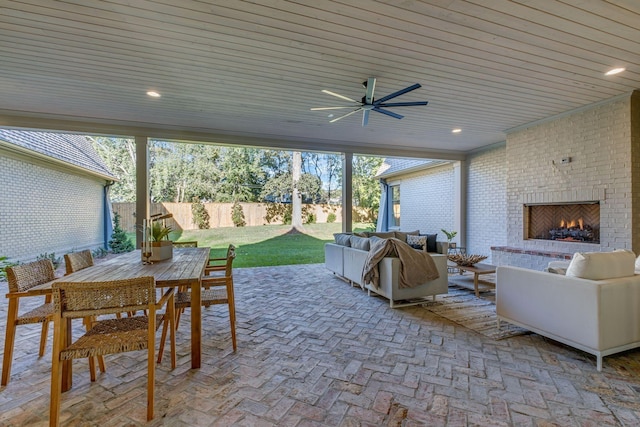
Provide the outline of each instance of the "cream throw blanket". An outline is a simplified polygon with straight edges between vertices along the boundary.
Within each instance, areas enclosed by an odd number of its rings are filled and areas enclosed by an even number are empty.
[[[439,276],[436,265],[431,257],[427,252],[415,250],[407,244],[398,239],[391,238],[377,241],[372,243],[364,265],[362,275],[363,283],[371,283],[375,288],[379,288],[379,282],[380,278],[378,264],[385,256],[398,257],[400,261],[399,284],[399,288],[405,288],[414,287],[427,282],[438,278]]]

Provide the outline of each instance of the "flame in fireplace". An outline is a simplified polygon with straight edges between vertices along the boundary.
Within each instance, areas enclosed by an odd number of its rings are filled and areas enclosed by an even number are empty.
[[[580,218],[576,220],[566,221],[563,218],[560,222],[560,228],[568,228],[566,229],[574,228],[578,227],[580,230],[584,230],[584,222],[583,218]]]

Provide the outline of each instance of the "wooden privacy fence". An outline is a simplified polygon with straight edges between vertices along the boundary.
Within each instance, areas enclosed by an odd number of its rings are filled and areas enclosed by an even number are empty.
[[[150,214],[163,213],[173,213],[173,218],[166,221],[173,229],[190,230],[199,228],[193,222],[191,203],[170,203],[151,203],[150,208]],[[205,208],[209,214],[210,218],[209,222],[210,228],[227,227],[233,227],[232,214],[233,203],[204,203]],[[267,214],[267,203],[239,203],[242,207],[247,226],[258,226],[268,224],[265,218]],[[128,232],[134,231],[136,203],[112,203],[113,211],[119,214],[121,227]],[[331,205],[306,205],[309,213],[314,213],[317,223],[326,223],[328,214],[333,213],[337,216],[335,222],[342,222],[342,211],[341,206]],[[282,221],[271,221],[271,224],[282,224]]]

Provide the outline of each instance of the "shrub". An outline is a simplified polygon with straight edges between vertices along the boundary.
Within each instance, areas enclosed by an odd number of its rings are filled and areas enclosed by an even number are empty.
[[[302,216],[304,224],[311,224],[316,223],[316,217],[315,213],[312,212],[308,205],[303,205],[302,208]]]
[[[93,258],[101,258],[105,257],[108,253],[108,252],[105,248],[99,247],[93,250],[92,249],[92,254]]]
[[[232,220],[235,226],[238,227],[244,227],[246,224],[245,218],[242,206],[237,202],[236,201],[233,205],[232,210]]]
[[[266,203],[266,214],[265,219],[268,225],[272,222],[283,221],[281,222],[286,223],[285,218],[288,216],[290,224],[291,212],[292,207],[291,204],[277,203]]]
[[[334,223],[336,221],[337,217],[335,213],[332,212],[327,215],[327,219],[326,222],[329,223]]]
[[[128,238],[124,230],[120,226],[120,216],[118,213],[114,213],[114,227],[112,237],[108,243],[110,248],[113,253],[120,253],[129,252],[134,250],[134,245]]]
[[[210,222],[210,216],[204,205],[201,201],[194,197],[191,206],[192,213],[193,219],[193,223],[198,226],[199,229],[209,229],[210,227],[209,220]]]
[[[6,273],[5,271],[7,267],[18,265],[18,263],[16,263],[8,261],[7,257],[6,256],[2,256],[1,258],[0,256],[0,280],[6,280]]]
[[[54,252],[50,253],[44,253],[39,255],[36,259],[37,260],[50,259],[54,267],[54,269],[57,269],[60,265],[62,261],[62,257],[56,257]]]

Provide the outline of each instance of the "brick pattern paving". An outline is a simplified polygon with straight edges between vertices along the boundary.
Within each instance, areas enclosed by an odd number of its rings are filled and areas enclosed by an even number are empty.
[[[415,306],[392,310],[381,297],[372,297],[332,275],[321,264],[271,268],[236,269],[238,352],[232,353],[226,309],[219,306],[204,310],[203,368],[190,370],[187,312],[178,334],[178,367],[172,372],[166,359],[157,371],[155,420],[145,422],[145,351],[107,356],[107,372],[90,384],[86,361],[74,362],[74,388],[63,395],[62,422],[71,426],[157,426],[515,426],[621,426],[640,425],[640,350],[604,358],[604,371],[596,372],[594,357],[533,334],[495,341]],[[50,374],[50,340],[45,358],[37,358],[39,330],[37,326],[20,327],[11,383],[0,390],[0,426],[48,425]],[[6,299],[0,303],[0,318],[6,319]],[[0,284],[3,294],[7,284]]]

